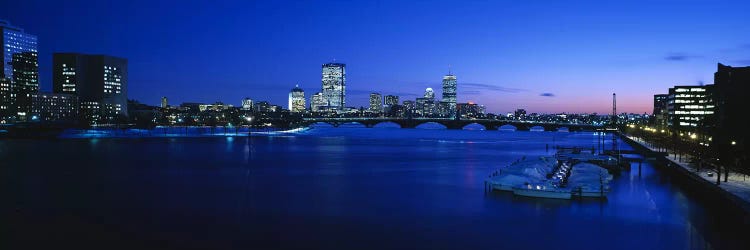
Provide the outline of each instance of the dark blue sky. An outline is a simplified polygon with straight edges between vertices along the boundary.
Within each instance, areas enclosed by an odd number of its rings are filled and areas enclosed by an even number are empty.
[[[347,64],[347,104],[365,107],[369,91],[400,95],[402,100],[413,99],[430,86],[439,92],[441,79],[450,65],[459,82],[458,102],[472,101],[486,105],[489,112],[502,113],[525,107],[529,112],[611,112],[611,92],[618,93],[618,110],[626,112],[650,112],[654,93],[666,92],[671,85],[712,84],[717,62],[738,66],[750,65],[750,1],[624,1],[620,3],[552,1],[411,1],[134,1],[3,1],[0,16],[39,38],[41,89],[51,90],[51,58],[53,52],[75,52],[105,54],[127,58],[129,62],[129,98],[156,105],[162,95],[169,97],[171,103],[220,101],[237,105],[244,96],[285,106],[288,92],[298,82],[308,95],[320,90],[320,65],[333,59]]]

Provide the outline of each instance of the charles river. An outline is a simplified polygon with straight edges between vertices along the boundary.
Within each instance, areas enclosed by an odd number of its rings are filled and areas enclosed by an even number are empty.
[[[42,140],[0,140],[0,178],[2,190],[2,249],[28,249],[52,245],[60,248],[139,249],[517,249],[748,249],[748,235],[721,208],[688,191],[646,161],[639,176],[636,165],[613,180],[608,200],[553,200],[516,197],[510,193],[484,192],[484,179],[494,170],[520,158],[554,154],[553,145],[597,147],[598,135],[592,132],[501,131],[339,127],[318,127],[295,133],[224,137],[89,138]],[[620,149],[631,148],[620,142]]]

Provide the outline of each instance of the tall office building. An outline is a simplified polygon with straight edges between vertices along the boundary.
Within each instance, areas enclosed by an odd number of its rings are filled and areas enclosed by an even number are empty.
[[[161,97],[161,108],[168,108],[168,101],[167,97]]]
[[[11,25],[8,21],[0,20],[0,38],[2,53],[0,53],[0,87],[0,117],[16,117],[18,111],[24,113],[24,110],[17,110],[18,106],[22,106],[28,109],[30,104],[30,94],[38,92],[38,66],[36,66],[37,58],[37,37],[33,35],[25,33],[22,29]],[[19,64],[19,70],[27,75],[19,76],[14,76],[14,62]],[[14,81],[21,78],[23,86],[18,86]],[[20,99],[21,103],[16,103],[19,93],[26,99]],[[27,91],[36,89],[36,91]],[[30,83],[33,79],[34,83]]]
[[[53,92],[58,93],[74,94],[78,96],[82,107],[83,115],[95,122],[113,122],[120,116],[127,116],[127,95],[128,71],[126,59],[103,55],[90,55],[74,53],[54,53],[53,58]]]
[[[345,64],[337,63],[328,63],[322,65],[322,92],[325,98],[328,108],[331,109],[343,110],[345,106]]]
[[[675,86],[669,89],[669,93],[667,102],[668,126],[684,131],[700,132],[714,126],[712,118],[715,110],[715,103],[713,97],[713,89],[714,85],[707,85],[703,86]]]
[[[742,171],[749,172],[746,156],[748,151],[747,146],[750,135],[750,130],[747,129],[746,121],[747,111],[747,94],[750,93],[750,67],[734,67],[718,64],[718,69],[714,76],[714,82],[716,106],[716,129],[714,135],[714,143],[720,153],[720,159],[724,159],[725,164],[732,164],[738,167],[743,168]],[[745,156],[744,162],[731,162],[741,156]]]
[[[15,107],[20,119],[24,120],[26,118],[26,114],[30,112],[32,108],[31,95],[39,92],[38,69],[38,59],[37,52],[23,52],[13,54],[11,63],[13,75],[12,79],[11,92],[15,103]]]
[[[451,117],[455,116],[457,108],[456,106],[457,98],[457,79],[455,75],[452,75],[449,71],[449,74],[444,76],[442,82],[442,100],[444,107],[444,115]]]
[[[653,112],[652,114],[654,118],[654,125],[661,127],[665,127],[667,124],[667,108],[668,94],[658,94],[654,95],[653,104]]]
[[[12,26],[8,21],[0,20],[0,41],[2,41],[2,47],[3,51],[0,55],[0,65],[2,65],[3,74],[0,76],[10,78],[8,79],[13,79],[13,67],[8,63],[12,61],[13,55],[26,52],[32,52],[37,53],[37,37],[26,33],[20,28]]]
[[[298,85],[294,85],[296,86],[290,91],[288,99],[288,109],[292,112],[304,112],[305,108],[305,99],[304,92]]]
[[[310,100],[311,104],[310,105],[311,111],[315,112],[327,110],[327,102],[323,93],[319,92],[317,92],[310,97],[311,101]]]
[[[383,112],[382,95],[378,93],[371,93],[369,99],[369,111],[375,113],[379,113]]]

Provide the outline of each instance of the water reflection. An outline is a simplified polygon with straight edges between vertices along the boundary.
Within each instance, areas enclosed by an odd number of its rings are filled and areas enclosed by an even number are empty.
[[[221,248],[225,242],[236,242],[239,248],[255,248],[262,243],[302,245],[309,248],[385,249],[404,248],[495,249],[499,246],[512,249],[562,248],[567,249],[625,249],[644,248],[665,249],[744,248],[748,242],[740,232],[732,233],[731,227],[741,224],[717,208],[673,183],[648,162],[642,163],[640,175],[635,167],[613,179],[608,200],[548,200],[514,196],[510,193],[483,193],[484,177],[493,170],[525,156],[553,154],[552,145],[596,147],[601,137],[594,133],[395,129],[391,128],[328,128],[318,127],[292,136],[195,138],[110,139],[35,141],[2,141],[3,177],[5,198],[38,222],[11,223],[11,229],[30,223],[45,232],[21,231],[21,238],[48,240],[46,235],[57,235],[75,242],[85,242],[85,237],[61,229],[73,226],[60,218],[73,214],[87,221],[95,221],[105,228],[81,227],[83,232],[126,231],[141,235],[157,235],[159,240],[176,244],[187,242],[207,248]]]

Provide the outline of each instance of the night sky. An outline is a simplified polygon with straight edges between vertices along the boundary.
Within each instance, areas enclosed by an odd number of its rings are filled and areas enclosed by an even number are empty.
[[[76,52],[126,57],[129,62],[129,98],[157,106],[160,96],[167,96],[171,103],[220,101],[236,105],[245,96],[286,106],[288,91],[298,83],[308,96],[320,90],[321,64],[335,60],[347,64],[347,106],[366,106],[369,92],[400,95],[402,101],[420,96],[426,87],[433,87],[440,97],[441,79],[450,67],[458,79],[458,102],[473,101],[487,106],[488,112],[503,113],[519,108],[538,113],[567,112],[611,112],[611,93],[618,93],[618,112],[651,113],[653,94],[665,92],[674,85],[712,84],[717,62],[735,66],[750,66],[750,1],[624,1],[620,3],[551,1],[524,3],[520,1],[223,1],[78,1],[2,0],[0,17],[39,37],[41,90],[51,90],[52,52]]]

